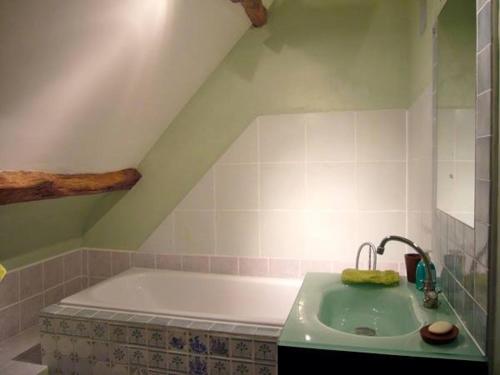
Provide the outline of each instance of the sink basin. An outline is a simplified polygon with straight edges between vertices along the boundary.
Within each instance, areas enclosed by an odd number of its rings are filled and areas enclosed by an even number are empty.
[[[355,286],[346,286],[325,291],[322,297],[318,313],[318,318],[321,323],[332,329],[355,335],[374,336],[381,337],[405,335],[421,328],[424,323],[417,315],[418,303],[413,295],[402,293],[400,289],[373,285],[359,285]]]

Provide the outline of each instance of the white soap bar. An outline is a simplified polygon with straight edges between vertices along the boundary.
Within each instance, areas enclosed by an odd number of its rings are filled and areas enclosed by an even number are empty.
[[[434,334],[441,335],[445,334],[449,332],[453,329],[453,325],[449,322],[445,321],[438,321],[431,324],[428,328],[429,332],[433,333]]]

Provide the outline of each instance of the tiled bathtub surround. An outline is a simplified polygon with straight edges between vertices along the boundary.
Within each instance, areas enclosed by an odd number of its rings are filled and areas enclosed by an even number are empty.
[[[107,375],[156,375],[165,374],[220,375],[276,375],[277,351],[277,340],[280,332],[279,328],[231,324],[217,322],[177,319],[164,316],[134,315],[125,312],[79,309],[57,305],[53,305],[45,308],[40,317],[40,323],[43,363],[48,365],[49,371],[64,375],[77,373]]]
[[[407,110],[381,110],[373,111],[313,113],[259,116],[245,131],[197,184],[173,212],[144,243],[141,250],[162,253],[281,258],[308,260],[326,260],[352,264],[358,245],[367,240],[377,242],[389,233],[406,235],[407,114]],[[399,250],[388,250],[381,261],[403,262],[402,245],[389,244]]]
[[[133,251],[124,251],[100,249],[87,249],[89,264],[89,285],[93,285],[112,276],[117,273],[109,273],[104,276],[100,273],[95,272],[93,266],[103,259],[107,259],[104,263],[109,263],[114,256],[118,254],[122,257],[129,257],[131,260],[128,267],[139,267],[163,269],[193,272],[201,272],[247,276],[293,278],[303,277],[307,272],[334,272],[339,273],[347,267],[354,267],[355,261],[355,253],[350,261],[340,262],[325,260],[308,260],[292,258],[246,257],[207,255],[195,255],[148,253],[141,253],[142,256],[148,259],[147,263],[133,261],[134,256],[138,254]],[[377,263],[380,269],[398,269],[399,264],[395,262],[389,262],[379,259]],[[406,269],[402,265],[400,271],[403,275]],[[109,264],[99,264],[100,266],[109,268]]]
[[[15,335],[36,324],[39,311],[44,307],[59,301],[66,296],[76,293],[86,286],[86,276],[83,272],[83,252],[79,249],[47,260],[18,269],[9,270],[5,278],[0,284],[0,341]]]

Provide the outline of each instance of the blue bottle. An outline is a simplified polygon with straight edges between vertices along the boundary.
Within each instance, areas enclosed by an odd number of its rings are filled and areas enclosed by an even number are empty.
[[[421,259],[417,265],[416,270],[416,288],[419,290],[423,290],[424,288],[426,277],[426,268],[423,259]],[[432,277],[432,284],[435,289],[436,286],[436,270],[434,265],[430,260],[429,254],[427,252],[427,254],[429,258],[430,266]]]

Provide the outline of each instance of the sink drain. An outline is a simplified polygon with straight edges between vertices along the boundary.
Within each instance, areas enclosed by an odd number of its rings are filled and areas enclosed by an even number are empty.
[[[376,336],[376,330],[368,327],[356,327],[355,330],[355,334],[359,335],[370,336]]]

